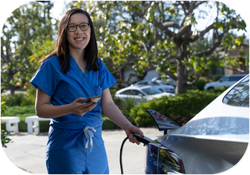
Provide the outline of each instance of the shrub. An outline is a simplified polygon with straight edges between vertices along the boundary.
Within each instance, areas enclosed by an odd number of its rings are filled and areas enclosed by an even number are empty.
[[[204,90],[204,87],[207,82],[203,79],[201,79],[196,82],[195,83],[196,88],[199,90]]]
[[[35,103],[35,96],[33,95],[27,94],[23,94],[19,93],[21,94],[7,95],[1,95],[1,99],[5,101],[7,106],[18,106],[27,105],[31,105]]]
[[[102,117],[103,119],[103,123],[102,128],[105,129],[119,129],[119,127],[111,121],[108,117],[104,116]]]
[[[5,145],[11,141],[11,139],[7,137],[11,134],[10,133],[9,131],[5,131],[5,126],[2,130],[1,128],[1,139],[2,147],[8,147]],[[5,110],[7,110],[7,107],[4,101],[1,101],[1,117],[3,113]]]
[[[133,122],[138,126],[143,127],[152,126],[154,123],[153,118],[152,120],[150,116],[147,112],[147,109],[153,109],[161,113],[174,121],[176,121],[181,118],[182,119],[189,120],[193,117],[200,111],[216,98],[217,96],[221,94],[221,91],[217,90],[217,92],[206,91],[192,90],[188,90],[187,93],[181,94],[176,94],[176,96],[163,97],[156,99],[154,99],[145,103],[141,103],[140,105],[135,107],[130,110],[130,117]]]

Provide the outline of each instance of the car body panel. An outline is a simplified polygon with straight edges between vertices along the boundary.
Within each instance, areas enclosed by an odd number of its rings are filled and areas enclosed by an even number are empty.
[[[163,139],[162,137],[161,145],[165,145],[163,146],[170,149],[174,152],[181,158],[183,162],[186,174],[208,174],[219,173],[225,171],[229,169],[237,163],[241,159],[245,152],[248,145],[248,143],[238,142],[232,142],[224,140],[225,141],[217,140],[212,140],[210,139],[180,136],[173,135],[169,135]]]
[[[184,168],[182,173],[193,174],[206,174],[219,173],[227,170],[237,164],[244,154],[248,146],[249,138],[249,75],[248,75],[229,88],[207,106],[186,124],[176,129],[172,130],[163,136],[152,142],[147,146],[154,148],[154,151],[157,152],[157,173],[175,173],[183,170],[175,168],[179,166],[169,166],[172,164],[181,164]],[[165,158],[170,156],[164,152],[175,154],[179,161],[173,161],[173,159]],[[224,99],[228,97],[236,98],[235,103],[231,103],[228,99]],[[155,160],[148,151],[147,160]],[[149,173],[155,171],[147,167],[146,172]],[[247,105],[243,103],[239,103],[240,101],[244,101],[247,99]],[[161,160],[161,154],[166,157]],[[166,163],[165,159],[166,159],[171,163]],[[156,147],[152,147],[151,144],[152,144]],[[176,169],[176,172],[171,168]],[[241,95],[245,97],[243,99]]]

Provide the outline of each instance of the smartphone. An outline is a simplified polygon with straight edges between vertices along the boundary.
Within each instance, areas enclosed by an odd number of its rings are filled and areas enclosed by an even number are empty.
[[[97,103],[101,98],[101,96],[91,96],[93,97],[88,97],[84,103],[89,103],[90,102]]]

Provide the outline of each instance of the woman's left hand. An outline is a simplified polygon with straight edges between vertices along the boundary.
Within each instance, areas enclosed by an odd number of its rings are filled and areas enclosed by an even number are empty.
[[[125,130],[126,133],[129,138],[129,141],[133,143],[136,143],[138,145],[141,143],[132,135],[134,134],[138,134],[143,137],[144,137],[144,135],[142,131],[138,128],[133,125],[132,125],[130,126],[129,126],[127,130]]]

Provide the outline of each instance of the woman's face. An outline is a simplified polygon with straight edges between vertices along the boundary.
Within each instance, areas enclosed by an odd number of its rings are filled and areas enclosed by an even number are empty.
[[[69,47],[70,51],[84,50],[88,44],[90,40],[91,34],[91,29],[89,26],[88,29],[85,31],[81,30],[79,25],[82,24],[82,29],[84,24],[89,23],[88,19],[86,15],[79,13],[75,13],[77,14],[73,14],[70,19],[67,30],[67,38],[69,43]],[[74,25],[77,25],[75,31],[70,31],[69,28],[74,28]]]

